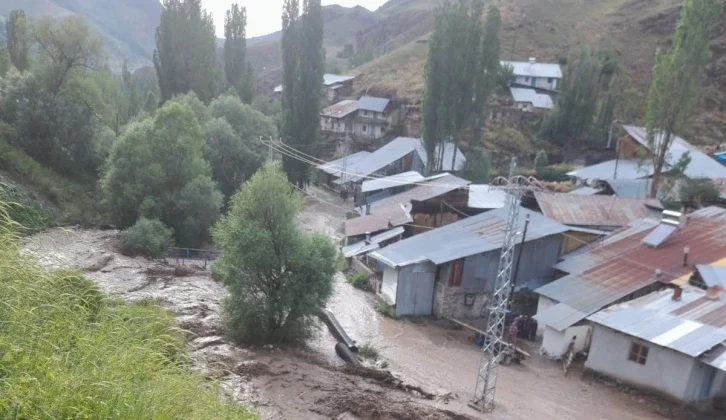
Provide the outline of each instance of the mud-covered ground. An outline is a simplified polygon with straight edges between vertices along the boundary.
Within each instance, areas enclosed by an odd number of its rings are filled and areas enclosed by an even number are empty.
[[[561,420],[591,418],[618,420],[664,418],[698,418],[667,403],[590,380],[583,380],[577,370],[565,378],[559,364],[535,356],[522,365],[500,367],[496,411],[485,415],[472,410],[468,405],[472,395],[481,353],[472,343],[470,332],[454,329],[449,323],[431,320],[391,320],[376,313],[373,295],[350,287],[341,273],[336,277],[334,291],[329,306],[349,335],[360,343],[370,343],[378,349],[389,373],[376,370],[351,371],[335,354],[333,339],[323,327],[306,347],[297,349],[247,348],[232,344],[225,338],[220,325],[220,303],[225,293],[224,285],[214,282],[201,261],[186,261],[182,267],[170,260],[168,265],[139,258],[124,257],[115,251],[117,232],[74,229],[54,229],[31,238],[24,249],[47,267],[78,267],[110,295],[134,302],[152,300],[173,312],[182,328],[190,331],[188,346],[195,368],[219,380],[225,392],[237,400],[255,408],[263,419],[556,419]],[[339,242],[347,205],[334,196],[312,187],[307,207],[298,220],[305,230],[326,233]],[[425,397],[410,388],[417,388],[430,395]]]

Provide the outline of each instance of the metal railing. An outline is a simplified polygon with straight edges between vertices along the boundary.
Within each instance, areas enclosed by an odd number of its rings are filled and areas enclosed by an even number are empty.
[[[207,263],[215,260],[219,253],[220,252],[208,249],[199,249],[187,248],[171,247],[167,249],[166,256],[169,259],[175,259],[177,263],[185,264],[186,260],[195,261],[203,261],[205,269],[207,267]]]

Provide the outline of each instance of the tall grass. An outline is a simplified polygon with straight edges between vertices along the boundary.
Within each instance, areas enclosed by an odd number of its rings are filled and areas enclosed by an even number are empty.
[[[14,225],[8,218],[7,206],[0,202],[0,419],[17,419],[53,418],[66,419],[254,419],[254,415],[242,407],[222,398],[217,386],[190,370],[184,350],[183,334],[168,313],[153,305],[135,305],[108,299],[101,294],[94,284],[73,271],[45,271],[19,253]]]

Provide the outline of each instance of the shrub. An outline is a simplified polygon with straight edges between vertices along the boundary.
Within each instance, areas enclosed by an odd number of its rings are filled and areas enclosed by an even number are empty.
[[[363,273],[358,273],[354,275],[349,279],[350,284],[359,289],[367,289],[368,287],[368,280],[369,276]]]
[[[132,256],[141,255],[152,258],[163,256],[164,252],[172,245],[172,230],[168,228],[160,221],[151,219],[141,218],[131,227],[123,231],[121,234],[119,246],[120,250],[123,254]]]
[[[381,300],[378,305],[377,307],[377,311],[383,315],[390,318],[395,318],[395,310],[394,306],[389,304],[389,303],[384,300]]]
[[[25,232],[31,233],[43,230],[53,225],[54,221],[54,210],[52,206],[30,193],[13,184],[4,182],[0,176],[0,200],[6,202],[9,218],[18,223],[18,228]]]
[[[72,271],[46,271],[20,255],[16,240],[6,228],[0,232],[0,288],[3,303],[0,307],[0,378],[0,418],[32,419],[39,418],[78,419],[169,419],[173,418],[206,419],[210,418],[247,420],[255,417],[244,408],[220,397],[219,387],[187,369],[183,335],[171,315],[154,304],[136,305],[106,299],[93,283]],[[0,227],[6,226],[7,220],[0,220]]]
[[[363,359],[377,360],[379,356],[378,350],[369,342],[368,342],[358,347],[358,356]]]

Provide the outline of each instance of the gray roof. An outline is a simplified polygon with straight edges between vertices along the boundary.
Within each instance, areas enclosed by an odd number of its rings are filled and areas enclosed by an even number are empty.
[[[390,102],[390,100],[386,98],[382,98],[367,96],[362,96],[358,101],[358,109],[382,113],[384,112]]]
[[[666,159],[668,165],[674,165],[687,151],[690,155],[691,161],[684,173],[688,178],[714,178],[719,179],[726,178],[726,167],[696,148],[680,137],[676,137],[670,147],[667,154]],[[651,148],[647,140],[647,133],[645,128],[632,126],[622,126],[630,136],[644,147],[650,150]],[[657,135],[654,143],[659,144],[662,140],[662,135]]]
[[[584,186],[583,187],[579,187],[569,192],[568,194],[577,195],[595,195],[601,192],[601,191],[595,188]]]
[[[706,298],[706,292],[695,287],[685,286],[679,301],[672,300],[673,290],[667,289],[652,293],[635,300],[617,305],[603,310],[589,317],[590,321],[660,346],[669,348],[693,357],[700,356],[726,340],[726,328],[723,328],[723,319],[713,323],[706,320],[723,314],[726,302],[723,298],[711,299]]]
[[[509,66],[513,67],[513,72],[515,76],[527,76],[532,77],[553,78],[562,79],[562,74],[561,68],[558,64],[550,63],[538,63],[506,61],[501,61],[501,66]]]
[[[652,181],[649,179],[605,179],[604,182],[606,182],[615,193],[619,197],[638,199],[644,199],[648,198]]]
[[[720,286],[726,289],[726,266],[706,265],[697,265],[697,269],[701,276],[705,284],[709,287],[716,286]]]
[[[436,175],[426,179],[418,184],[415,188],[402,192],[369,204],[371,208],[371,213],[375,215],[382,211],[383,209],[392,205],[402,205],[406,207],[410,205],[411,200],[424,201],[437,197],[466,186],[470,184],[470,181],[446,173]],[[365,213],[365,208],[362,208],[360,212]]]
[[[634,160],[610,160],[594,165],[571,171],[567,174],[568,176],[583,179],[590,179],[601,180],[614,178],[615,169],[617,164],[617,179],[636,179],[648,177],[653,174],[652,164],[644,161]]]
[[[408,265],[428,260],[438,265],[457,259],[490,251],[500,248],[503,243],[509,209],[505,207],[461,220],[457,222],[417,235],[374,252],[369,255],[394,268]],[[519,215],[519,226],[523,226],[527,215],[531,217],[526,239],[527,243],[547,236],[563,233],[569,228],[550,220],[539,214],[522,208]]]
[[[415,152],[424,157],[424,161],[426,153],[421,143],[420,139],[404,137],[398,137],[374,152],[361,161],[355,167],[348,171],[350,173],[346,180],[354,182],[369,176],[402,158],[410,153]]]
[[[369,192],[387,189],[416,183],[425,179],[421,174],[415,171],[406,172],[386,177],[364,181],[362,184],[361,192]]]
[[[501,189],[492,188],[488,185],[469,185],[469,192],[468,207],[474,209],[498,209],[506,206],[507,202],[507,195],[505,191]]]
[[[364,151],[360,151],[347,156],[347,163],[345,161],[346,158],[344,157],[320,165],[316,168],[334,176],[340,177],[344,164],[348,168],[347,172],[352,170],[361,161],[370,155],[370,152]]]
[[[357,110],[357,100],[343,100],[322,110],[321,115],[325,117],[338,118],[342,118],[349,115]]]
[[[354,79],[356,76],[339,75],[333,74],[323,74],[323,85],[325,86],[337,88],[341,86],[334,86]],[[278,84],[273,90],[277,93],[282,92],[283,86]]]
[[[550,109],[554,106],[552,98],[546,94],[536,92],[535,89],[515,87],[510,87],[511,94],[515,102],[522,103],[531,103],[535,108]]]
[[[367,253],[379,249],[379,244],[384,241],[395,238],[397,236],[402,235],[405,231],[403,227],[397,227],[392,229],[371,237],[368,241],[364,240],[347,246],[342,249],[343,256],[347,258]]]

